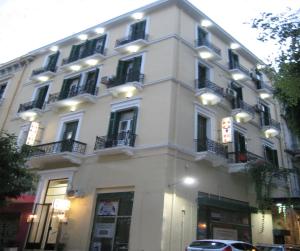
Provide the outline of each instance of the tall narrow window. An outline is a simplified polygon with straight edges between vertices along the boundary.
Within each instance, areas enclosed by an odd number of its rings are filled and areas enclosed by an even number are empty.
[[[81,75],[79,75],[72,78],[66,79],[64,81],[60,92],[59,97],[60,100],[75,96],[78,94],[78,91],[81,79]]]
[[[239,67],[239,59],[238,55],[234,53],[230,48],[228,51],[229,61],[229,65],[230,69],[234,69]]]
[[[208,33],[204,30],[202,28],[198,27],[198,32],[197,36],[198,34],[197,41],[197,46],[201,46],[209,44],[208,43]]]
[[[243,98],[242,87],[237,84],[234,82],[232,82],[231,85],[231,89],[233,89],[236,95],[232,101],[232,107],[233,109],[240,108],[241,108],[241,101],[243,101]]]
[[[206,85],[206,81],[209,80],[209,71],[208,67],[205,66],[201,64],[198,64],[198,88],[204,88]]]
[[[7,83],[0,83],[0,100],[4,97],[4,93],[6,89],[7,85]]]
[[[197,151],[199,152],[208,150],[207,149],[207,118],[202,116],[199,114],[198,113],[197,120]]]
[[[247,154],[246,145],[245,136],[239,132],[238,131],[234,131],[234,144],[235,156],[235,160],[237,163],[242,162],[247,162]]]
[[[34,107],[37,108],[42,109],[46,100],[47,92],[48,94],[49,85],[45,85],[45,86],[38,88],[35,96],[34,103],[35,103]]]
[[[126,83],[127,82],[139,81],[140,79],[141,70],[142,56],[138,56],[127,60],[123,60],[119,61],[118,67],[117,70],[117,74],[116,78],[119,83],[122,84]]]
[[[97,198],[94,222],[93,230],[91,238],[90,251],[115,251],[120,250],[129,251],[129,238],[131,222],[134,193],[132,192],[118,192],[120,193],[115,193],[99,194]]]
[[[72,121],[64,123],[62,136],[61,137],[61,142],[62,140],[61,146],[61,150],[62,152],[67,151],[72,152],[74,144],[74,139],[75,141],[78,125],[79,121],[77,119],[76,121]]]
[[[54,72],[56,71],[56,67],[58,59],[60,53],[59,52],[55,52],[57,53],[51,54],[52,55],[48,56],[47,61],[45,67],[46,70]]]
[[[130,38],[132,41],[140,39],[145,39],[145,32],[146,24],[146,20],[144,20],[139,22],[138,22],[131,25],[130,28]]]
[[[274,166],[277,167],[279,166],[278,159],[277,150],[267,146],[264,146],[264,151],[265,159],[269,162]]]
[[[267,105],[263,104],[261,104],[261,124],[262,126],[266,126],[270,125],[271,121],[270,109]]]

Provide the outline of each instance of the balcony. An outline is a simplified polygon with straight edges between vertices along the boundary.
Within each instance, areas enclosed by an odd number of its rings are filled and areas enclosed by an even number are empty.
[[[250,75],[250,73],[248,69],[243,66],[239,64],[231,66],[229,66],[229,71],[233,79],[237,81],[246,81],[251,80]]]
[[[31,121],[32,121],[43,112],[43,103],[39,102],[38,102],[34,100],[26,103],[20,104],[18,111],[18,116],[24,120]]]
[[[77,86],[67,91],[51,94],[49,96],[47,105],[56,109],[67,107],[74,108],[78,105],[82,103],[95,103],[97,98],[98,91],[98,87],[88,86]]]
[[[49,66],[51,67],[45,66],[47,67],[43,67],[33,70],[32,75],[31,74],[30,80],[36,82],[43,82],[47,81],[51,79],[55,76],[57,68],[56,66]]]
[[[144,74],[140,73],[140,71],[132,71],[119,77],[118,78],[114,76],[112,77],[103,77],[100,82],[107,86],[108,90],[115,96],[116,96],[121,93],[125,93],[127,97],[131,97],[136,90],[141,90],[142,88],[143,83],[144,79]]]
[[[77,71],[90,67],[97,65],[100,61],[104,59],[106,54],[104,48],[96,48],[92,50],[91,49],[87,50],[85,50],[82,54],[77,56],[78,57],[68,57],[70,58],[63,59],[61,69],[63,71]]]
[[[203,42],[204,41],[197,40],[195,44],[196,50],[198,51],[199,55],[202,59],[206,59],[210,60],[217,61],[222,59],[221,54],[221,49],[220,49],[212,44],[212,43],[207,41]]]
[[[231,113],[231,116],[233,116],[237,123],[246,123],[253,119],[255,114],[255,110],[252,106],[241,100],[235,98],[232,102],[233,102],[233,107],[234,107]]]
[[[257,90],[261,99],[266,99],[271,98],[274,92],[274,89],[270,86],[261,81],[259,82],[257,82]]]
[[[131,132],[122,132],[115,135],[109,136],[96,137],[96,140],[94,148],[94,152],[100,156],[111,155],[116,155],[121,154],[129,156],[132,156],[134,152],[134,148],[136,136],[137,135]]]
[[[195,139],[195,143],[196,153],[195,161],[200,161],[205,160],[210,162],[214,166],[219,166],[225,163],[227,163],[227,147],[222,144],[206,138],[207,139]]]
[[[140,33],[133,36],[132,35],[116,40],[115,49],[116,50],[121,53],[126,53],[130,52],[132,53],[136,52],[146,45],[148,45],[148,36],[144,31]]]
[[[214,83],[208,80],[204,80],[204,81],[196,79],[195,84],[196,92],[195,96],[198,97],[203,105],[215,105],[222,101],[223,95],[224,97],[224,92],[223,88],[220,87]]]
[[[76,165],[80,165],[84,156],[86,149],[86,144],[78,141],[72,140],[64,140],[62,141],[52,142],[50,143],[38,145],[32,147],[32,151],[30,159],[28,160],[29,164],[33,167],[39,167],[44,166],[48,164],[54,164],[63,166],[75,164]]]
[[[263,118],[262,125],[262,130],[266,138],[271,138],[276,136],[279,135],[280,131],[280,123],[272,119],[270,119],[264,120]]]
[[[265,158],[255,154],[248,151],[244,152],[234,152],[228,153],[229,162],[229,172],[232,173],[237,173],[244,172],[250,167],[249,164],[252,163],[256,163],[256,164],[260,163],[264,164],[269,163]]]

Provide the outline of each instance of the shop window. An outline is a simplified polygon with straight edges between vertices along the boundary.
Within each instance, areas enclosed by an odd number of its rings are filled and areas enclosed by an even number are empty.
[[[96,208],[93,229],[91,238],[91,242],[90,251],[116,251],[120,250],[129,251],[129,237],[131,222],[134,192],[121,192],[119,193],[113,193],[99,194],[97,198]]]

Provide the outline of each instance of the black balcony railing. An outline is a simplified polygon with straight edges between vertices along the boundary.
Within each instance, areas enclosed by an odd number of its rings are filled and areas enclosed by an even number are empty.
[[[95,150],[110,148],[120,146],[129,146],[134,147],[135,144],[136,134],[133,133],[128,131],[129,132],[122,132],[114,135],[108,136],[104,136],[98,137],[97,135],[94,149]]]
[[[83,154],[85,153],[87,144],[75,140],[69,139],[71,140],[65,140],[38,145],[32,147],[32,151],[31,156],[40,156],[49,154],[53,154],[65,152],[69,152]]]
[[[262,122],[262,127],[273,127],[277,129],[278,130],[280,130],[281,127],[279,122],[276,121],[270,118],[268,119],[263,119]]]
[[[272,93],[274,90],[273,88],[262,81],[257,81],[256,85],[258,90],[263,89],[265,89]]]
[[[56,72],[57,68],[54,64],[54,66],[52,65],[50,66],[43,67],[33,70],[32,72],[32,76],[35,76],[45,72],[54,72],[52,73]]]
[[[107,86],[107,88],[111,88],[117,86],[122,85],[126,83],[132,82],[136,82],[143,83],[144,79],[144,74],[140,73],[140,71],[132,71],[119,77],[115,77],[115,76],[108,78],[110,77],[103,77],[101,80],[101,82]]]
[[[31,101],[26,103],[20,104],[18,111],[18,113],[27,111],[33,109],[42,109],[44,104],[44,102],[39,102],[35,100],[33,101]]]
[[[143,31],[142,32],[132,35],[130,35],[126,37],[116,40],[115,47],[118,47],[132,42],[140,39],[147,41],[148,39],[148,34],[144,34],[146,33]]]
[[[233,107],[231,108],[236,109],[241,109],[247,112],[247,113],[254,114],[255,112],[255,108],[252,106],[248,104],[242,100],[236,98],[232,101]]]
[[[224,89],[220,87],[214,83],[208,80],[202,80],[196,79],[195,81],[195,85],[196,89],[198,89],[207,88],[220,95],[221,96],[225,95],[224,94]]]
[[[245,67],[239,64],[235,64],[233,65],[229,65],[229,69],[231,70],[235,70],[235,69],[239,70],[245,74],[245,75],[250,76],[250,74],[249,70]]]
[[[256,161],[261,161],[266,163],[268,162],[265,158],[251,152],[247,151],[243,151],[243,152],[238,151],[236,152],[232,152],[228,153],[228,158],[231,163],[246,163]]]
[[[106,53],[104,46],[102,46],[98,48],[87,48],[80,54],[76,56],[71,57],[63,59],[62,61],[62,65],[65,65],[76,61],[93,55],[96,54],[100,54],[105,55]]]
[[[70,98],[83,94],[89,94],[95,96],[97,96],[98,92],[98,87],[90,86],[73,86],[75,87],[65,90],[62,92],[51,94],[49,95],[48,102],[49,104],[52,103],[69,98]]]
[[[209,151],[218,155],[220,155],[224,157],[225,158],[227,158],[227,147],[222,144],[206,138],[207,139],[195,139],[196,149],[197,152]]]
[[[211,42],[199,40],[196,40],[195,43],[196,47],[199,47],[204,46],[210,49],[215,53],[220,56],[221,56],[221,49],[220,49],[211,43]]]

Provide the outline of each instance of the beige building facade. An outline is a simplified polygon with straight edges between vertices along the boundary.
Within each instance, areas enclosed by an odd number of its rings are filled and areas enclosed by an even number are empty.
[[[36,204],[29,221],[30,227],[25,248],[29,250],[54,250],[64,246],[65,250],[129,251],[181,251],[191,241],[197,238],[227,238],[255,242],[273,243],[272,215],[267,214],[264,219],[252,209],[256,206],[254,187],[246,171],[250,163],[257,161],[267,161],[278,166],[286,166],[279,122],[280,118],[278,106],[272,96],[272,87],[260,69],[262,62],[204,14],[185,0],[162,0],[126,14],[39,49],[26,55],[32,59],[19,71],[0,80],[0,87],[8,81],[3,102],[0,107],[0,124],[4,129],[17,135],[19,145],[26,144],[33,145],[33,152],[28,161],[29,168],[38,173],[40,178],[36,196]],[[278,196],[285,195],[286,188],[278,189]]]

